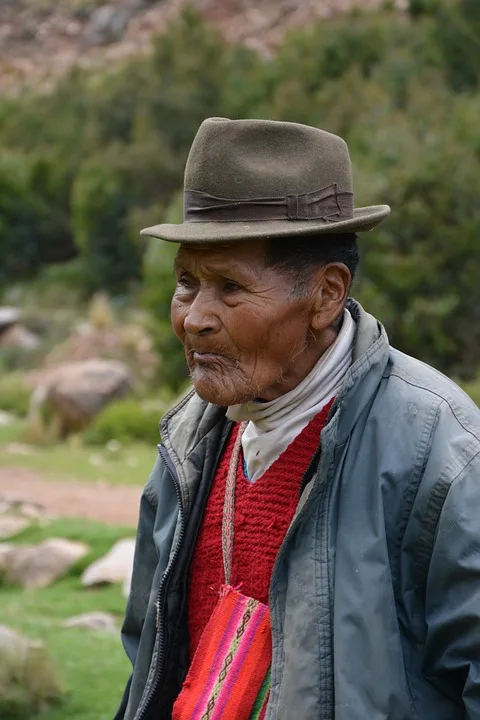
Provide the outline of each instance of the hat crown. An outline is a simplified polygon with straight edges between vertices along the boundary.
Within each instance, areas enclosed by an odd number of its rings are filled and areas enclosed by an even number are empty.
[[[340,137],[313,127],[295,123],[265,120],[231,120],[223,118],[209,118],[202,123],[193,142],[188,158],[185,171],[185,189],[209,194],[216,197],[236,199],[259,198],[307,194],[334,185],[339,193],[353,193],[353,185],[351,165],[347,144]]]
[[[183,222],[178,224],[162,224],[143,229],[142,234],[187,244],[244,241],[250,239],[268,239],[306,235],[315,236],[316,243],[321,235],[359,232],[372,229],[388,216],[390,209],[386,204],[358,208],[354,204],[352,170],[347,145],[340,137],[314,127],[294,123],[266,120],[231,120],[224,118],[209,118],[202,123],[194,139],[187,162],[185,173]]]

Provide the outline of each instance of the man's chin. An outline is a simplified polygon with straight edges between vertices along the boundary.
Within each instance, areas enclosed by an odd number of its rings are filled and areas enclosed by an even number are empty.
[[[206,402],[221,406],[227,407],[235,403],[231,401],[232,395],[223,391],[210,386],[206,386],[206,383],[192,381],[196,392],[199,397]]]
[[[221,383],[216,381],[212,378],[199,377],[194,371],[191,375],[193,385],[198,396],[206,402],[225,407],[245,402],[244,396],[232,389],[227,388]]]

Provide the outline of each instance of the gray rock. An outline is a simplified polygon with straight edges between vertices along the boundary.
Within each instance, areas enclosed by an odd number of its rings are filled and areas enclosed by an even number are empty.
[[[4,625],[0,625],[0,658],[8,655],[12,655],[20,659],[26,658],[30,642],[19,633]]]
[[[66,628],[74,628],[76,627],[91,630],[116,634],[118,631],[116,620],[114,616],[108,613],[99,611],[94,611],[75,616],[63,622],[62,626]]]
[[[108,583],[130,583],[131,574],[132,574],[135,543],[135,539],[124,539],[117,542],[106,555],[96,561],[86,568],[82,576],[82,584],[86,587]]]
[[[32,396],[30,414],[35,415],[43,404],[49,404],[58,418],[62,435],[83,430],[106,405],[113,401],[125,397],[133,388],[133,378],[125,364],[119,361],[104,359],[94,359],[63,364],[53,368],[44,384],[37,387]]]
[[[4,330],[0,335],[0,347],[11,348],[18,348],[24,350],[34,350],[40,345],[40,338],[35,334],[21,324],[16,324]]]
[[[30,519],[39,519],[46,515],[46,509],[41,503],[25,501],[23,498],[16,497],[10,494],[0,495],[0,515],[5,514],[12,514]]]
[[[89,24],[85,29],[83,38],[84,42],[87,46],[93,46],[106,45],[120,40],[124,34],[133,13],[129,8],[111,4],[107,4],[98,8],[92,13]]]
[[[0,427],[7,427],[11,425],[15,422],[15,416],[14,416],[10,413],[0,410]]]
[[[57,679],[48,653],[43,643],[26,638],[16,631],[4,625],[0,625],[0,665],[2,685],[1,694],[2,707],[9,711],[9,717],[19,717],[24,718],[33,716],[39,709],[45,709],[52,700],[59,697],[62,693],[62,689]]]
[[[10,543],[0,543],[0,572],[6,568],[8,555],[13,551],[15,546]]]
[[[128,598],[130,594],[131,586],[131,574],[129,577],[125,579],[122,585],[122,593],[123,597]]]
[[[30,525],[29,519],[14,515],[2,514],[0,517],[0,540],[3,540],[12,538],[19,534]]]
[[[6,556],[6,571],[8,580],[13,584],[19,584],[26,588],[42,588],[50,585],[65,574],[74,564],[88,553],[90,549],[86,544],[59,538],[50,538],[35,546],[29,546],[17,547]]]
[[[18,513],[23,517],[28,518],[34,520],[38,520],[47,515],[47,512],[45,507],[38,503],[22,502],[18,508]]]
[[[5,498],[1,497],[0,498],[0,515],[9,512],[11,509],[11,504],[9,500]]]
[[[4,332],[7,329],[13,325],[17,324],[20,320],[21,316],[21,311],[14,307],[0,307],[0,333]]]

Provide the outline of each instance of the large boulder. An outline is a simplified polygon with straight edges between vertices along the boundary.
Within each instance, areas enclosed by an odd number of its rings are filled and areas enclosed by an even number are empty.
[[[52,368],[45,380],[34,392],[32,398],[31,413],[35,412],[36,406],[48,403],[52,408],[58,421],[60,434],[64,436],[71,432],[80,431],[87,427],[96,415],[108,404],[127,395],[133,388],[133,379],[126,365],[119,361],[103,359],[93,359],[84,361],[69,363]]]
[[[99,585],[109,583],[121,583],[129,586],[132,573],[135,544],[135,539],[122,539],[116,543],[107,554],[90,565],[83,573],[81,581],[84,586],[88,586]]]
[[[69,569],[89,552],[89,546],[83,543],[59,538],[50,538],[35,546],[19,546],[7,554],[5,560],[5,569],[7,578],[10,583],[21,585],[25,588],[45,588],[66,574]]]

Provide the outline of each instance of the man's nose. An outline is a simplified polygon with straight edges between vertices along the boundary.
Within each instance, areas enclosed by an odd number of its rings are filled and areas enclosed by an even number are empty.
[[[220,326],[220,321],[213,308],[213,298],[207,297],[208,293],[199,292],[190,306],[184,320],[184,329],[186,333],[193,335],[203,335],[216,332]]]

